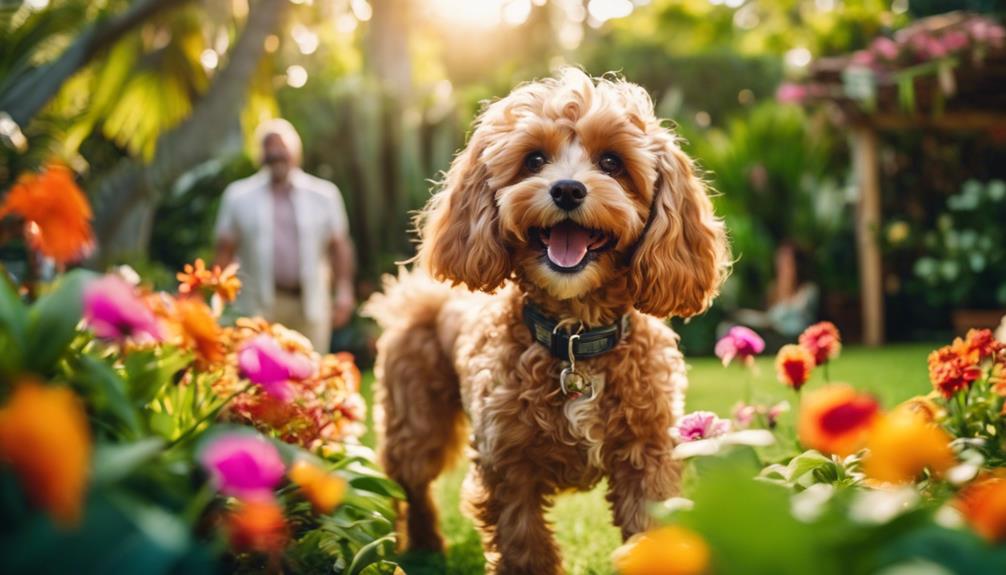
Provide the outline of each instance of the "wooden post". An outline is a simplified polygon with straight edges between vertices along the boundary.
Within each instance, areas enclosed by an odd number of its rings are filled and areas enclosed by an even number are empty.
[[[877,134],[870,126],[860,125],[853,129],[851,141],[854,169],[859,195],[856,217],[856,234],[858,253],[858,263],[861,289],[863,329],[862,338],[866,346],[878,346],[884,342],[884,295],[881,253],[878,236],[881,224],[881,205],[878,172]]]

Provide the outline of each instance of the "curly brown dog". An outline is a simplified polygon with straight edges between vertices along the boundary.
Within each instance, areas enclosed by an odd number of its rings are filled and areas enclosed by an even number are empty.
[[[561,560],[543,512],[557,493],[568,489],[587,490],[606,477],[615,522],[625,538],[648,528],[647,503],[675,495],[681,466],[671,458],[673,443],[668,430],[681,406],[687,379],[676,335],[660,318],[695,315],[708,307],[728,269],[729,251],[722,222],[715,217],[706,189],[673,135],[655,116],[650,98],[641,87],[616,78],[592,78],[577,69],[565,69],[557,77],[520,86],[507,97],[488,105],[477,119],[467,147],[455,158],[442,186],[417,219],[422,241],[417,258],[422,271],[403,272],[368,303],[366,311],[383,325],[377,365],[381,462],[389,475],[403,486],[409,498],[402,531],[410,549],[442,549],[430,486],[468,437],[472,464],[464,486],[466,506],[481,530],[490,573],[547,575],[561,572]]]

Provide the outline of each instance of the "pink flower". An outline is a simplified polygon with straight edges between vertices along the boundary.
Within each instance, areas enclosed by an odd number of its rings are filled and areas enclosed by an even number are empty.
[[[943,45],[948,51],[953,52],[961,51],[967,47],[970,41],[968,36],[965,32],[958,30],[953,30],[945,34],[942,39]]]
[[[160,341],[163,337],[155,316],[127,282],[118,276],[107,275],[88,284],[83,293],[83,313],[85,321],[98,338],[120,342],[128,338]]]
[[[698,411],[685,415],[671,430],[671,434],[678,442],[687,442],[718,437],[728,432],[730,428],[730,422],[720,418],[714,413],[707,411]]]
[[[878,37],[871,43],[870,50],[872,53],[886,60],[893,61],[897,59],[900,49],[897,43],[889,38],[885,37]]]
[[[293,398],[293,390],[288,383],[292,380],[300,380],[308,377],[314,372],[310,360],[305,356],[283,350],[271,336],[262,334],[247,342],[238,353],[238,366],[242,376],[259,385],[269,394],[281,401],[286,402]]]
[[[874,63],[875,57],[871,51],[867,50],[858,50],[852,54],[851,63],[862,66],[869,66]]]
[[[754,419],[758,413],[758,407],[742,402],[736,404],[732,412],[732,418],[737,428],[742,429],[747,429],[753,423]]]
[[[804,101],[808,94],[806,88],[802,85],[791,83],[783,83],[778,87],[776,94],[776,100],[781,103],[788,104],[798,104]]]
[[[212,479],[216,487],[225,495],[238,497],[247,500],[261,500],[271,498],[273,488],[282,480],[285,473],[285,467],[277,449],[271,442],[254,433],[233,432],[217,436],[200,451],[199,461]]]
[[[729,365],[733,359],[739,358],[749,365],[753,362],[754,356],[764,351],[765,344],[762,338],[755,332],[747,327],[739,326],[733,326],[724,337],[719,340],[715,347],[715,355],[721,359],[724,366]]]

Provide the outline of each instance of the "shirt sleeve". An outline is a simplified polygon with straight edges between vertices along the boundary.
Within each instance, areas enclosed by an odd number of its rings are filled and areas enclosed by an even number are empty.
[[[344,202],[341,192],[333,183],[329,188],[330,192],[329,197],[329,230],[332,237],[341,238],[346,238],[349,234],[349,228],[348,219]]]
[[[237,216],[235,212],[234,192],[234,188],[230,186],[224,192],[221,200],[214,231],[215,237],[217,241],[224,239],[236,242],[239,238],[239,229],[237,223]]]

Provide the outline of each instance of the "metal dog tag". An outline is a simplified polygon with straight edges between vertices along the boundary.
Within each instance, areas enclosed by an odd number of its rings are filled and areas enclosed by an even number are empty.
[[[560,387],[564,394],[575,398],[580,396],[589,391],[590,399],[594,398],[594,387],[589,378],[582,373],[576,370],[574,366],[570,366],[563,369],[560,374]]]

